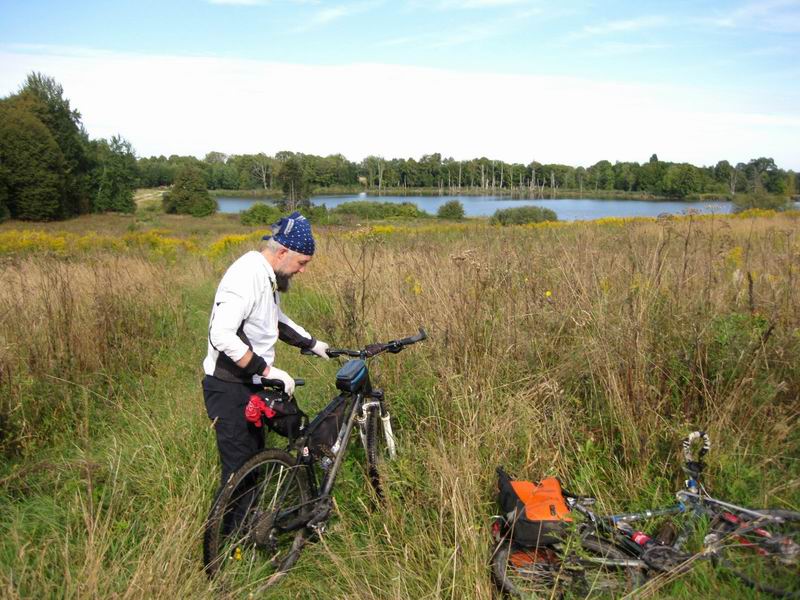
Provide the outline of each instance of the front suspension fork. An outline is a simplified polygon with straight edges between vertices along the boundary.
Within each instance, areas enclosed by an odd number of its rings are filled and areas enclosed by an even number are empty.
[[[360,437],[366,452],[367,448],[366,428],[367,426],[367,416],[371,410],[377,410],[381,420],[384,437],[386,444],[389,458],[393,460],[396,458],[396,443],[392,428],[390,415],[383,402],[383,392],[379,390],[374,390],[369,401],[362,404],[361,409],[356,418],[358,424]]]

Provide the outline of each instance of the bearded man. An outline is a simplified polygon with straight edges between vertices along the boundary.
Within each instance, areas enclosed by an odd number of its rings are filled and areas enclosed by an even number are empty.
[[[252,393],[262,389],[261,377],[282,381],[286,394],[293,395],[295,380],[285,371],[274,366],[276,342],[280,340],[326,359],[328,344],[317,340],[282,312],[279,293],[287,291],[292,277],[304,271],[314,254],[315,244],[309,222],[297,211],[273,224],[271,236],[264,236],[258,250],[248,252],[234,262],[225,273],[217,289],[211,314],[208,333],[208,352],[204,362],[203,392],[208,416],[214,424],[221,465],[221,486],[225,485],[230,475],[246,461],[264,447],[264,428],[259,428],[245,418],[245,408]]]

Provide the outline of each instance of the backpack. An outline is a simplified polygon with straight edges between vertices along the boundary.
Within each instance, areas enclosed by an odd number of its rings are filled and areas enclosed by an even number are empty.
[[[498,502],[506,522],[511,532],[511,539],[520,547],[533,548],[550,545],[561,541],[566,531],[566,524],[571,521],[570,514],[560,482],[557,478],[546,478],[537,483],[528,481],[512,480],[502,467],[498,467]]]

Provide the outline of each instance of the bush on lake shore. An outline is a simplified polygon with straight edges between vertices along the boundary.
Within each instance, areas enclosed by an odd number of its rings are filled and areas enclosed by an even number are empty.
[[[343,215],[350,215],[366,219],[380,219],[393,217],[412,218],[426,217],[429,216],[426,212],[419,209],[415,204],[406,202],[402,203],[398,203],[367,201],[354,201],[342,203],[330,212]]]
[[[281,215],[281,211],[277,206],[261,203],[257,203],[240,213],[240,220],[243,225],[257,226],[260,225],[270,225],[280,219]]]
[[[793,205],[788,197],[770,194],[761,191],[748,194],[737,194],[733,199],[733,212],[737,213],[751,209],[761,209],[781,211],[790,209]]]
[[[548,221],[558,221],[556,213],[550,209],[534,206],[523,206],[519,207],[511,208],[497,210],[490,220],[491,224],[512,225],[543,222]]]
[[[451,200],[441,205],[437,212],[437,217],[441,219],[458,220],[464,219],[465,213],[463,204],[458,200]]]

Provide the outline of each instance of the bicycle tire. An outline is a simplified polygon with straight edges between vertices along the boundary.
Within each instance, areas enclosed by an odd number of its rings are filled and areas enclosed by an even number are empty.
[[[369,481],[379,501],[383,499],[383,492],[380,471],[380,465],[382,461],[382,449],[384,444],[380,429],[380,410],[375,407],[368,409],[366,417],[366,444],[367,472]]]
[[[297,561],[307,539],[306,529],[281,533],[272,526],[279,498],[283,498],[282,506],[303,504],[311,500],[312,494],[303,469],[297,466],[294,458],[283,450],[266,449],[253,456],[238,469],[220,491],[213,505],[206,523],[203,548],[204,566],[207,576],[215,580],[226,590],[233,592],[252,592],[256,589],[263,589],[277,582]]]
[[[565,555],[554,547],[546,547],[526,550],[517,548],[506,539],[500,541],[494,548],[492,559],[492,578],[499,591],[507,596],[523,598],[562,598],[566,597],[593,598],[617,598],[639,587],[644,582],[644,575],[641,569],[631,566],[607,566],[591,560],[597,557],[617,559],[631,559],[626,553],[612,544],[591,537],[581,540],[580,552],[570,551]]]
[[[719,515],[712,522],[710,531],[720,537],[720,547],[712,556],[714,563],[729,572],[754,589],[777,597],[800,598],[800,513],[786,510],[766,509],[755,509],[763,514],[782,518],[784,523],[762,522],[742,514],[736,515],[745,522],[736,526]]]

